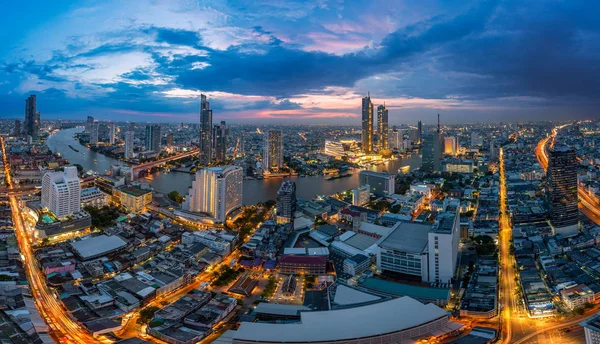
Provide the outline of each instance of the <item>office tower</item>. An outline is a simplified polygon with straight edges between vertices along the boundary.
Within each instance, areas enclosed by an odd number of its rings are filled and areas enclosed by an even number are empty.
[[[145,144],[146,150],[151,151],[156,153],[160,153],[161,149],[161,126],[156,124],[152,125],[146,125],[146,133]]]
[[[109,125],[109,144],[114,146],[116,138],[117,130],[116,124],[114,122],[110,122]]]
[[[389,149],[388,140],[388,111],[385,105],[379,105],[377,109],[378,127],[378,146],[380,151]]]
[[[417,143],[421,144],[422,140],[422,121],[419,120],[418,122],[417,133]]]
[[[489,155],[490,159],[493,160],[497,158],[498,156],[498,150],[494,141],[492,141],[490,142]]]
[[[361,187],[352,189],[352,205],[358,206],[362,206],[366,204],[370,201],[370,186],[367,184]]]
[[[265,172],[271,170],[277,170],[283,167],[283,145],[282,130],[268,130],[265,136],[264,144],[263,157],[263,169]]]
[[[395,128],[391,130],[389,130],[389,148],[395,150],[402,150],[403,148],[403,134],[402,130],[397,130],[399,129]]]
[[[444,140],[444,154],[455,156],[456,156],[458,152],[458,148],[457,139],[456,137],[445,137]]]
[[[438,123],[437,130],[429,133],[423,137],[422,149],[422,163],[421,170],[428,172],[437,172],[441,171],[441,163],[442,147],[441,132],[439,118],[439,113],[438,115]]]
[[[207,100],[205,95],[201,94],[200,113],[200,138],[199,142],[200,152],[200,163],[204,165],[209,165],[212,161],[212,110],[210,110],[210,104]]]
[[[32,139],[37,139],[39,131],[40,117],[40,113],[36,107],[36,95],[30,95],[26,100],[25,120],[23,124],[23,137],[31,136]]]
[[[362,98],[362,132],[361,136],[362,140],[362,149],[365,154],[369,154],[373,152],[373,104],[370,98],[370,94],[366,97]]]
[[[100,126],[98,122],[93,122],[90,126],[90,135],[89,133],[90,140],[90,144],[95,145],[97,145],[99,141],[99,128]]]
[[[14,125],[13,132],[13,136],[18,137],[21,135],[21,121],[19,120],[15,120]]]
[[[359,188],[364,186],[369,185],[371,193],[378,197],[390,196],[395,193],[395,174],[388,174],[384,172],[377,172],[365,170],[359,171]]]
[[[196,172],[196,178],[189,190],[189,194],[182,206],[182,208],[189,211],[208,214],[214,218],[216,222],[224,222],[229,214],[234,210],[242,206],[242,187],[243,175],[242,170],[239,166],[228,165],[228,166],[205,168]]]
[[[294,181],[283,181],[277,193],[276,214],[278,223],[288,223],[293,221],[296,210],[297,201],[296,194],[296,185]]]
[[[87,116],[87,119],[85,125],[85,131],[84,131],[86,134],[90,134],[92,129],[92,126],[94,122],[94,118],[91,116]]]
[[[563,146],[559,146],[548,150],[547,188],[550,218],[550,222],[553,228],[555,234],[560,234],[564,236],[574,235],[578,233],[578,201],[577,178],[577,170],[578,164],[575,149]]]
[[[134,158],[134,131],[135,127],[134,123],[130,123],[128,130],[125,133],[125,147],[124,156],[126,159],[130,159]]]
[[[226,162],[226,158],[228,131],[229,131],[225,121],[221,121],[219,125],[215,125],[213,129],[213,133],[212,135],[214,140],[213,144],[215,155],[215,159],[217,163],[221,164]]]
[[[44,175],[42,179],[42,206],[50,211],[59,218],[62,218],[81,211],[81,188],[79,179],[77,173],[77,168],[73,166],[64,167],[64,172],[49,172]]]
[[[168,146],[173,146],[174,142],[174,137],[173,133],[168,133],[166,136],[166,141]]]
[[[245,156],[245,142],[246,134],[245,130],[243,130],[240,132],[239,145],[237,153],[238,154],[241,156]]]

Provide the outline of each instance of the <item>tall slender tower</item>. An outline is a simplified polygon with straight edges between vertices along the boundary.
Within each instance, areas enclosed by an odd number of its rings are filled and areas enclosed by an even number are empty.
[[[125,134],[125,150],[124,155],[126,159],[130,159],[134,158],[134,135],[135,125],[134,123],[130,123],[129,127]]]
[[[422,122],[420,119],[418,122],[417,143],[421,144],[422,140]]]
[[[39,131],[40,114],[37,110],[36,105],[36,95],[30,95],[26,100],[25,119],[23,125],[23,137],[31,136],[33,140],[37,138]]]
[[[385,105],[379,105],[377,109],[378,125],[378,143],[379,151],[388,150],[389,146],[388,141],[388,111]]]
[[[109,125],[109,144],[114,146],[116,138],[116,134],[117,128],[115,123],[114,122],[110,122]]]
[[[547,173],[547,189],[550,217],[550,221],[555,233],[565,236],[577,235],[579,227],[577,177],[577,167],[578,163],[575,149],[564,146],[559,146],[549,150],[549,154]]]
[[[265,135],[263,155],[263,169],[265,172],[270,170],[274,170],[276,171],[283,167],[283,145],[282,130],[268,130]]]
[[[212,160],[212,144],[213,146],[212,137],[212,110],[210,110],[210,104],[204,94],[201,94],[200,111],[200,137],[199,141],[200,153],[200,163],[204,165],[208,165]]]
[[[361,134],[362,142],[362,149],[365,154],[369,154],[373,152],[373,104],[370,98],[370,92],[367,97],[362,98],[362,136]]]
[[[157,153],[161,151],[161,125],[153,124],[155,125],[146,125],[146,141],[145,145],[147,150]]]

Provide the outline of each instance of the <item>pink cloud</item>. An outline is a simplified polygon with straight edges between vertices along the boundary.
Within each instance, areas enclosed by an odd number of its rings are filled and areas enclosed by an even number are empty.
[[[370,41],[368,39],[355,35],[346,35],[344,38],[334,34],[319,32],[313,32],[306,35],[306,36],[312,43],[303,47],[303,50],[308,51],[321,51],[333,54],[342,54],[362,49],[366,46],[368,46]]]
[[[146,112],[131,110],[121,109],[117,109],[112,111],[118,114],[134,116],[154,117],[175,118],[195,118],[198,116],[187,114],[168,113],[152,112]]]

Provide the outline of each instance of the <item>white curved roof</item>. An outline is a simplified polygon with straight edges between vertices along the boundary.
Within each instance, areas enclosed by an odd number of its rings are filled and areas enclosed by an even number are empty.
[[[396,332],[430,322],[446,315],[446,311],[433,304],[423,304],[416,300],[409,297],[402,297],[397,299],[359,307],[329,311],[307,312],[301,312],[301,319],[300,323],[279,324],[243,322],[237,331],[231,331],[234,339],[262,342],[285,342],[289,343],[315,341],[336,341],[373,336]]]

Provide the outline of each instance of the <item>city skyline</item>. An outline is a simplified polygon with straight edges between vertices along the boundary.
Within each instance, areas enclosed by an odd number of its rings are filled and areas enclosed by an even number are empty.
[[[178,1],[129,4],[120,2],[95,3],[82,1],[65,5],[35,1],[26,5],[16,4],[0,14],[5,25],[0,37],[5,44],[0,49],[0,101],[3,105],[0,118],[23,119],[23,100],[35,93],[43,119],[82,119],[89,115],[103,121],[197,122],[200,92],[207,95],[215,112],[215,122],[225,120],[229,123],[334,124],[342,119],[358,124],[360,120],[359,100],[371,90],[373,104],[387,104],[390,125],[422,120],[424,124],[434,124],[436,113],[443,113],[446,123],[515,121],[523,118],[556,120],[596,118],[598,82],[597,23],[590,15],[598,5],[580,2],[524,4],[492,1],[457,4],[396,2],[394,6],[381,2],[343,4],[338,2],[224,3]]]

